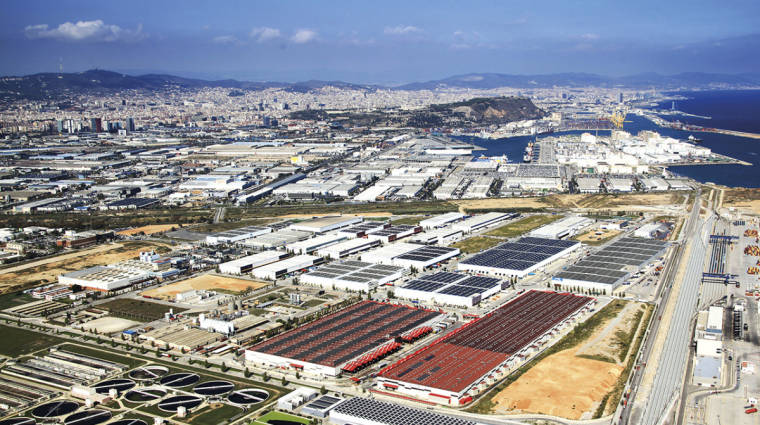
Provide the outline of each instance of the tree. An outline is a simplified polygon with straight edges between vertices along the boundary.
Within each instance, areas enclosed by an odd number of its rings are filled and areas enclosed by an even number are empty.
[[[327,393],[327,391],[324,385],[320,388],[320,394],[323,395]]]
[[[270,378],[267,372],[264,372],[262,376],[262,380],[265,382],[268,382]]]
[[[245,378],[249,378],[252,374],[250,370],[246,367],[244,371],[244,376]]]
[[[288,382],[285,376],[283,376],[281,380],[281,385],[284,386],[282,387],[287,386]]]

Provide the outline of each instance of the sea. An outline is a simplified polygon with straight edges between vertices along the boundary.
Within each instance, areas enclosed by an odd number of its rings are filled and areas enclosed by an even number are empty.
[[[751,163],[751,166],[737,165],[701,165],[668,167],[671,172],[704,183],[708,182],[731,187],[760,187],[760,139],[753,139],[714,133],[682,131],[659,127],[647,119],[629,113],[623,129],[633,134],[643,130],[653,130],[663,135],[685,140],[691,135],[702,140],[701,145],[708,147],[714,152],[725,155]],[[712,117],[707,119],[684,116],[665,116],[664,118],[707,127],[756,133],[760,133],[760,90],[727,90],[723,91],[698,91],[672,93],[688,98],[676,101],[674,109],[691,114]],[[535,138],[531,136],[522,136],[494,140],[468,136],[456,137],[484,148],[483,154],[489,156],[499,156],[506,154],[511,162],[521,162],[526,145]],[[582,131],[553,133],[552,137],[567,134],[581,134]],[[670,109],[673,104],[669,101],[658,106],[662,109]],[[599,131],[598,135],[609,135],[610,131]]]

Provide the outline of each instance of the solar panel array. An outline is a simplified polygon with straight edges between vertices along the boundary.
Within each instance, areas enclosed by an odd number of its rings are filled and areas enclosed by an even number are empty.
[[[515,242],[507,242],[477,254],[460,262],[462,264],[496,268],[510,270],[523,271],[532,267],[579,244],[579,242],[574,241],[529,237],[524,237]]]
[[[465,274],[452,272],[439,272],[434,274],[422,276],[407,283],[404,287],[406,289],[419,291],[467,297],[477,294],[481,295],[496,287],[500,287],[502,283],[500,279],[485,277],[473,276],[469,276]]]
[[[376,231],[370,232],[371,235],[384,236],[391,236],[407,232],[416,228],[418,226],[406,225],[391,225],[390,227]]]
[[[456,252],[456,248],[452,248],[437,246],[425,246],[413,250],[397,257],[397,259],[409,260],[413,261],[428,262],[438,257]]]
[[[323,266],[314,271],[307,274],[308,276],[312,276],[331,279],[335,279],[356,282],[365,282],[385,279],[404,270],[402,267],[386,265],[382,265],[350,260],[339,263],[335,263]]]
[[[628,267],[639,267],[649,262],[667,246],[666,242],[650,239],[627,237],[614,242],[555,276],[557,278],[567,279],[612,285],[621,280],[630,273],[624,269]]]
[[[387,425],[476,425],[475,422],[439,414],[427,411],[379,401],[359,397],[355,397],[347,400],[339,404],[333,411],[333,412],[351,416],[357,418],[356,423],[375,423]]]

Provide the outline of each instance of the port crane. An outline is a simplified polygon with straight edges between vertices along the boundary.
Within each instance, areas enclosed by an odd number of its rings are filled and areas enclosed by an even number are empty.
[[[627,115],[627,110],[617,110],[610,116],[610,120],[615,127],[622,130],[624,123],[632,121],[626,121],[625,118]]]

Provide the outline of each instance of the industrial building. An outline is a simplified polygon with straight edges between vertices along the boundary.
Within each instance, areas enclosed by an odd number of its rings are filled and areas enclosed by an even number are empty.
[[[286,245],[287,250],[296,254],[308,254],[323,248],[339,243],[348,239],[349,238],[345,235],[334,233],[329,233]]]
[[[126,287],[153,279],[152,274],[148,271],[109,266],[95,266],[84,269],[59,275],[58,283],[71,286],[78,285],[83,288],[101,291],[110,291]]]
[[[392,225],[381,229],[367,233],[366,237],[371,240],[379,240],[386,244],[421,232],[423,227],[410,225]]]
[[[324,233],[329,231],[338,229],[362,222],[362,217],[336,216],[328,216],[326,217],[316,218],[307,220],[297,223],[291,225],[290,228],[294,230],[306,231],[314,233]]]
[[[429,267],[448,260],[460,254],[460,250],[456,248],[429,245],[420,247],[397,256],[392,259],[392,264],[410,269],[423,270]]]
[[[454,223],[451,227],[456,230],[460,230],[465,234],[484,229],[514,218],[519,217],[519,213],[508,213],[493,212],[479,215],[478,215],[467,218],[460,222]]]
[[[341,229],[336,233],[345,235],[351,239],[356,238],[363,238],[369,233],[381,230],[390,227],[390,223],[385,222],[381,221],[368,221],[356,225]]]
[[[206,236],[206,244],[213,245],[229,243],[233,243],[256,237],[256,236],[272,232],[272,228],[267,227],[247,226],[249,227],[245,227],[221,232]]]
[[[426,219],[420,221],[419,225],[423,227],[423,229],[432,229],[444,226],[462,219],[466,217],[464,214],[457,212],[450,212]]]
[[[569,216],[559,220],[540,227],[530,232],[527,236],[552,239],[563,239],[571,237],[577,234],[582,230],[591,225],[594,221],[588,217],[578,216]]]
[[[396,242],[392,244],[388,244],[361,254],[360,260],[371,263],[393,265],[393,259],[398,256],[414,250],[420,248],[421,245],[402,242]]]
[[[555,275],[552,279],[552,284],[558,287],[577,287],[611,294],[631,274],[639,271],[641,267],[661,254],[667,248],[667,243],[662,241],[647,239],[626,237],[618,240]]]
[[[291,243],[293,243],[304,240],[311,237],[313,234],[309,232],[285,229],[281,229],[271,233],[263,234],[250,239],[247,239],[241,242],[241,245],[262,249],[279,248]]]
[[[580,242],[574,241],[529,237],[524,237],[514,242],[507,242],[476,254],[458,263],[458,270],[503,277],[512,277],[521,278],[567,255],[581,246]]]
[[[285,257],[287,254],[283,252],[270,250],[233,260],[219,265],[219,273],[239,275],[250,273],[252,269],[264,265],[277,261]]]
[[[317,250],[317,254],[322,257],[334,259],[338,259],[380,246],[382,241],[376,240],[372,240],[361,238],[356,238],[340,242]]]
[[[447,246],[462,239],[464,233],[460,230],[452,229],[448,227],[442,227],[440,228],[435,228],[413,236],[409,239],[411,242],[429,245],[438,245]]]
[[[439,272],[434,274],[421,276],[399,287],[395,287],[394,294],[397,298],[417,300],[425,303],[466,307],[477,305],[480,301],[493,295],[506,287],[507,283],[495,278],[482,277],[450,272]]]
[[[302,283],[317,285],[329,290],[361,291],[368,292],[378,286],[397,280],[405,274],[405,270],[401,267],[378,264],[374,264],[357,261],[345,261],[338,263],[334,263],[320,267],[315,271],[304,274],[300,279]]]
[[[245,355],[246,361],[257,365],[300,370],[314,374],[335,377],[343,370],[353,372],[398,350],[402,345],[397,339],[404,340],[404,336],[421,328],[432,330],[432,326],[443,316],[436,312],[399,305],[387,304],[370,301],[363,301],[258,344],[246,350]]]
[[[382,370],[377,379],[376,388],[388,394],[409,397],[428,402],[460,406],[472,401],[473,397],[485,390],[521,365],[525,359],[550,344],[563,329],[571,327],[574,322],[591,309],[594,299],[570,294],[532,290],[524,293],[486,315],[467,324]]]
[[[321,257],[310,255],[298,255],[253,269],[252,273],[255,277],[260,279],[275,280],[287,274],[309,268],[322,262]]]

